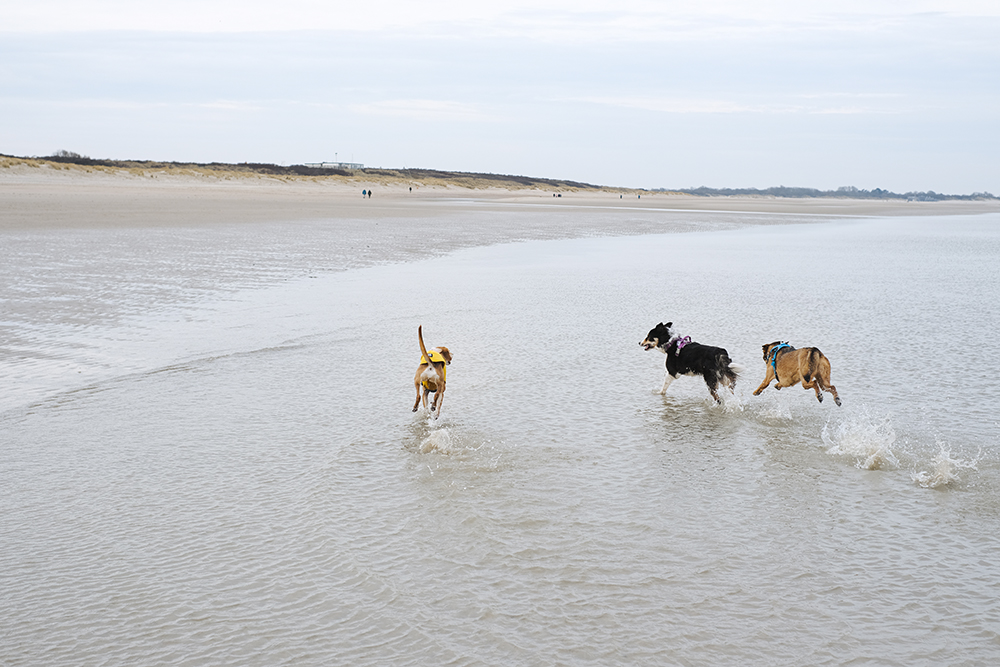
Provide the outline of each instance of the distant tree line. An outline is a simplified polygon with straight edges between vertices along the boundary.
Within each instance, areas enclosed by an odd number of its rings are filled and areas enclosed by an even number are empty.
[[[938,193],[933,191],[919,192],[896,193],[878,188],[867,190],[851,186],[840,187],[836,190],[821,190],[810,188],[778,186],[765,189],[745,188],[711,188],[703,186],[698,188],[688,189],[657,189],[661,191],[679,192],[697,196],[728,196],[749,195],[791,198],[822,198],[826,197],[864,199],[897,199],[919,201],[966,200],[998,199],[989,192],[978,192],[967,195],[951,195]]]

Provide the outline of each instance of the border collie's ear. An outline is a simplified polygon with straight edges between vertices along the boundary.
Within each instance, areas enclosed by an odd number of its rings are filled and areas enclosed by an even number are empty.
[[[664,325],[667,328],[671,328],[673,324],[673,322],[669,322]]]

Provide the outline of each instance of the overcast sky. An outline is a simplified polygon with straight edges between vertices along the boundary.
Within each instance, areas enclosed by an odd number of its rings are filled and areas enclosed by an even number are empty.
[[[1000,190],[1000,7],[996,0],[909,0],[631,2],[596,0],[498,0],[485,4],[454,1],[208,0],[0,0],[0,154],[46,155],[62,148],[97,158],[190,161],[301,163],[336,159],[386,167],[409,167],[528,175],[634,187],[854,187],[965,193]]]

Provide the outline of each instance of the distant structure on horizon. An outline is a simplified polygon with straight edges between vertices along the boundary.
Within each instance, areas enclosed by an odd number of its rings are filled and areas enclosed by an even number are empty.
[[[335,161],[333,162],[304,163],[304,166],[316,168],[337,169],[363,169],[364,165],[361,163],[341,162]]]

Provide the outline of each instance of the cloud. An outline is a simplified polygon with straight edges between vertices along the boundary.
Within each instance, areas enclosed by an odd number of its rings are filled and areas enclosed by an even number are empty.
[[[202,102],[156,101],[143,101],[127,99],[82,97],[80,98],[48,100],[44,103],[50,108],[57,109],[88,111],[114,111],[137,112],[156,110],[188,111],[193,110],[204,110],[231,113],[254,113],[266,110],[273,105],[267,102],[239,100],[210,100]],[[37,104],[37,100],[29,98],[6,98],[5,102],[11,107],[15,105],[30,106]]]
[[[359,114],[409,118],[425,121],[477,121],[490,120],[490,116],[484,113],[478,105],[450,101],[419,99],[394,99],[361,104],[349,105],[349,109]]]
[[[305,0],[173,0],[167,4],[127,0],[0,0],[0,12],[4,17],[4,32],[139,30],[165,32],[262,32],[308,30],[366,31],[393,30],[421,30],[436,26],[461,26],[494,33],[515,32],[566,39],[592,35],[595,31],[622,39],[646,38],[666,31],[681,38],[690,31],[758,29],[763,26],[844,25],[857,24],[859,18],[883,18],[933,13],[951,16],[1000,17],[1000,4],[992,0],[865,0],[840,0],[835,6],[820,0],[761,0],[752,4],[736,0],[708,0],[695,4],[679,0],[500,0],[489,3],[471,3],[464,0],[368,0],[364,2]]]
[[[898,100],[899,95],[812,94],[795,96],[786,102],[772,100],[765,103],[749,103],[723,99],[664,97],[583,97],[570,99],[566,101],[661,113],[682,114],[870,114],[900,113],[901,109],[890,107],[859,104],[844,104],[842,100],[847,97],[853,100],[870,98]]]

